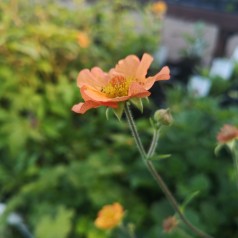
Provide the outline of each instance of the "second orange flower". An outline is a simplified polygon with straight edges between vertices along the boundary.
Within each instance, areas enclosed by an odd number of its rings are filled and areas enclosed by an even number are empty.
[[[105,205],[99,212],[97,217],[95,221],[95,225],[100,229],[105,229],[103,230],[110,229],[111,229],[119,225],[123,218],[124,214],[124,210],[120,203],[115,203],[111,205]]]

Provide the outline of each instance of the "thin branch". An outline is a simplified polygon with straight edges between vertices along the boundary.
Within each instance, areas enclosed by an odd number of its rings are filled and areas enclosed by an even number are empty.
[[[172,206],[178,214],[181,219],[187,226],[191,231],[197,235],[202,238],[213,238],[213,237],[205,233],[199,229],[197,228],[192,224],[190,222],[184,215],[181,211],[178,204],[176,200],[165,183],[162,178],[156,170],[153,164],[149,159],[153,154],[155,150],[155,146],[157,145],[158,135],[158,134],[154,135],[153,140],[154,140],[151,144],[151,146],[147,154],[146,153],[140,138],[134,121],[128,103],[126,103],[125,106],[125,112],[128,122],[130,128],[134,137],[137,146],[142,158],[146,165],[149,171],[154,178],[157,183],[166,196],[167,200],[168,199]]]

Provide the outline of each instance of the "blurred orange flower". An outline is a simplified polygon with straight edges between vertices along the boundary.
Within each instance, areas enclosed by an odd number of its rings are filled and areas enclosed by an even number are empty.
[[[78,44],[79,44],[81,48],[88,48],[90,44],[90,39],[87,33],[82,31],[80,31],[79,33],[78,31],[77,38]]]
[[[217,141],[221,143],[226,143],[235,139],[238,139],[238,128],[234,126],[227,124],[223,126],[217,136]]]
[[[166,13],[167,9],[167,4],[163,1],[159,1],[153,4],[152,5],[152,12],[153,12],[159,15],[164,15]]]
[[[170,232],[178,225],[178,221],[175,216],[171,216],[167,218],[163,221],[163,229],[165,233],[169,233]]]
[[[111,229],[119,225],[124,215],[124,211],[122,206],[118,203],[115,203],[111,205],[106,205],[100,210],[96,219],[95,222],[96,227],[100,229]]]
[[[80,89],[81,94],[85,102],[74,105],[72,109],[74,112],[83,114],[88,110],[92,108],[96,108],[102,106],[106,106],[114,108],[117,108],[119,103],[129,100],[132,98],[141,98],[149,96],[150,94],[149,90],[153,85],[156,81],[163,80],[168,80],[170,77],[170,71],[168,67],[163,67],[161,71],[155,75],[150,77],[146,78],[147,71],[153,59],[149,54],[145,53],[140,61],[138,57],[134,55],[129,55],[124,59],[119,61],[117,65],[107,73],[103,72],[99,67],[95,67],[90,70],[86,69],[80,70],[77,80],[77,85]]]

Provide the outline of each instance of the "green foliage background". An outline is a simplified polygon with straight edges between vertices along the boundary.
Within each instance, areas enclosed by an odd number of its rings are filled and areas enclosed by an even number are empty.
[[[0,202],[7,203],[7,209],[0,222],[0,237],[20,237],[19,233],[8,225],[5,218],[13,211],[20,214],[36,238],[67,238],[85,237],[89,238],[122,237],[119,233],[110,234],[96,229],[93,222],[99,209],[104,205],[119,201],[127,211],[126,221],[134,223],[138,237],[165,237],[162,228],[162,221],[174,212],[142,164],[127,126],[124,119],[119,123],[112,115],[106,122],[104,108],[93,110],[82,116],[73,113],[70,108],[81,100],[76,85],[77,74],[82,69],[97,65],[107,70],[120,59],[130,54],[141,56],[143,52],[153,53],[158,48],[161,23],[149,24],[155,20],[146,6],[139,6],[133,1],[134,5],[119,1],[100,1],[93,5],[85,5],[83,1],[77,1],[73,7],[68,7],[52,2],[37,4],[33,1],[4,0],[0,2],[0,156]],[[181,203],[196,191],[201,191],[188,206],[185,211],[186,215],[197,225],[217,237],[236,237],[238,221],[238,209],[237,205],[238,193],[235,186],[235,177],[230,156],[224,149],[218,158],[214,154],[216,132],[225,123],[238,124],[237,108],[224,109],[219,106],[219,97],[212,95],[208,98],[200,99],[189,97],[183,88],[172,87],[166,89],[167,99],[167,106],[170,106],[175,118],[174,126],[163,130],[158,149],[158,153],[171,153],[173,158],[155,164]],[[149,127],[149,121],[142,117],[138,119],[138,127],[143,136],[144,143],[148,146],[152,131]],[[87,32],[91,42],[89,48],[81,48],[77,41],[77,35],[79,31]],[[181,224],[178,230],[166,237],[190,237]],[[151,104],[145,107],[151,116],[156,106]]]

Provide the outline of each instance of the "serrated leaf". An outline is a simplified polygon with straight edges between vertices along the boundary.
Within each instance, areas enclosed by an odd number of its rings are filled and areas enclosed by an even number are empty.
[[[142,114],[143,112],[143,106],[142,99],[140,98],[134,98],[130,99],[130,102],[137,108],[141,111]]]
[[[114,113],[120,122],[120,118],[121,119],[124,109],[125,105],[124,101],[123,103],[118,103],[118,107],[114,109],[113,110]]]

